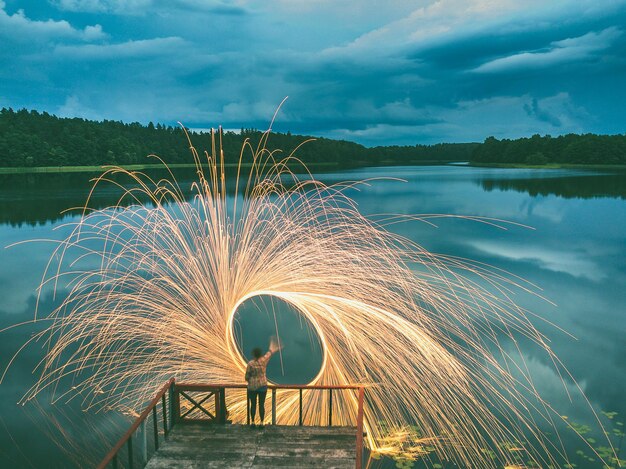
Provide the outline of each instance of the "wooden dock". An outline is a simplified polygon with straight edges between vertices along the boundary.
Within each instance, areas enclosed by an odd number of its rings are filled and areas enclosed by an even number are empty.
[[[178,383],[172,378],[166,383],[99,464],[97,469],[119,469],[122,464],[128,469],[148,468],[153,469],[272,468],[363,469],[364,385],[268,385],[271,392],[270,424],[262,428],[248,426],[249,415],[233,423],[227,419],[227,390],[237,392],[235,399],[245,398],[245,384],[208,384]],[[333,426],[333,392],[356,392],[356,426]],[[297,425],[277,425],[277,393],[285,390],[297,391],[298,401]],[[303,391],[326,394],[326,425],[307,422],[303,410]],[[147,444],[149,432],[152,436],[151,446]]]
[[[149,460],[146,469],[203,469],[226,468],[256,468],[260,469],[281,468],[354,469],[356,460],[355,445],[356,427],[282,426],[267,425],[264,429],[252,428],[246,425],[213,425],[200,422],[178,423],[172,430],[167,439]]]

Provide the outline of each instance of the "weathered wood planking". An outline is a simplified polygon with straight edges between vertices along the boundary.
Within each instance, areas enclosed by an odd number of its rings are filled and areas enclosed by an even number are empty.
[[[353,469],[355,465],[356,451],[355,443],[356,427],[267,426],[261,430],[242,425],[211,425],[195,422],[193,423],[178,423],[172,430],[167,440],[163,441],[160,447],[147,464],[146,469],[202,469],[225,468],[280,468]]]

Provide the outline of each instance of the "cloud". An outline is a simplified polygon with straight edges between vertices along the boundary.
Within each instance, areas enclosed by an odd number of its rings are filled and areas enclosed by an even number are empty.
[[[560,250],[556,247],[546,248],[528,246],[522,249],[517,245],[483,241],[474,241],[469,243],[472,247],[480,251],[503,258],[518,261],[528,261],[536,264],[541,268],[552,271],[567,274],[575,277],[586,278],[593,281],[600,282],[606,278],[605,270],[591,260],[593,257],[587,253],[581,254],[581,252]]]
[[[549,123],[555,127],[561,127],[562,124],[559,118],[548,111],[539,106],[537,97],[532,99],[532,104],[525,104],[524,108],[528,115],[532,117],[536,117],[540,120]]]
[[[66,11],[86,13],[103,13],[121,15],[144,15],[156,9],[163,11],[178,9],[193,11],[202,11],[216,14],[227,15],[245,15],[248,11],[236,2],[232,3],[219,1],[201,0],[172,0],[168,1],[156,0],[57,0],[52,3],[59,9]]]
[[[599,32],[590,32],[581,36],[552,42],[546,50],[542,50],[530,52],[524,52],[486,62],[472,71],[479,73],[487,73],[515,71],[521,69],[550,67],[559,64],[589,59],[597,52],[607,49],[617,39],[624,34],[622,30],[616,27],[611,27]]]
[[[580,132],[583,128],[585,120],[590,119],[589,113],[583,108],[575,105],[567,92],[560,92],[555,95],[539,98],[527,95],[494,97],[480,100],[471,100],[458,102],[456,109],[439,112],[446,116],[448,122],[456,122],[458,126],[470,125],[469,131],[480,131],[480,128],[490,128],[493,135],[499,138],[517,138],[538,133],[542,134],[554,132],[555,134]]]
[[[173,0],[168,4],[172,6],[183,9],[188,9],[198,11],[204,11],[210,13],[223,15],[242,16],[247,14],[250,12],[243,6],[238,4],[239,2],[226,2],[218,1],[196,0]]]
[[[388,23],[361,35],[348,44],[327,49],[324,53],[330,55],[350,55],[359,52],[378,55],[385,54],[391,49],[411,49],[417,46],[422,48],[447,36],[459,34],[460,30],[470,29],[475,30],[478,25],[493,21],[517,10],[531,9],[533,4],[539,4],[538,0],[530,0],[523,5],[511,0],[435,0],[422,7],[415,9],[407,16]]]
[[[555,128],[559,128],[566,127],[571,129],[579,127],[582,128],[582,123],[594,119],[584,108],[575,105],[569,94],[565,92],[561,92],[554,96],[548,97],[542,99],[532,98],[531,102],[524,104],[524,109],[529,116],[538,120],[549,124]]]
[[[74,12],[101,13],[128,13],[143,10],[152,5],[153,0],[57,0],[52,3],[59,9]]]
[[[70,117],[68,118],[78,117],[95,120],[100,120],[103,118],[100,114],[86,106],[81,102],[79,97],[75,95],[72,95],[67,97],[64,104],[58,108],[57,115],[64,117]]]
[[[390,140],[408,142],[435,143],[441,141],[441,135],[448,135],[447,142],[483,141],[486,136],[485,129],[489,129],[489,134],[499,138],[518,138],[538,133],[542,134],[549,133],[556,134],[581,132],[584,128],[584,122],[592,118],[584,108],[575,105],[568,93],[562,92],[552,96],[539,98],[528,95],[516,96],[498,96],[475,100],[461,100],[449,106],[433,105],[415,107],[409,110],[407,101],[386,105],[373,114],[369,124],[354,128],[343,127],[332,130],[329,136],[362,142],[369,145],[380,145]],[[406,118],[400,119],[403,114]]]
[[[54,51],[56,55],[71,57],[75,59],[105,60],[116,59],[143,58],[174,54],[182,49],[186,44],[184,40],[178,37],[168,37],[164,38],[157,38],[145,40],[128,41],[123,43],[113,44],[62,45],[57,46]]]
[[[617,105],[626,95],[621,86],[626,68],[618,64],[625,37],[621,24],[626,20],[626,0],[617,0],[604,9],[591,0],[555,0],[547,7],[538,0],[523,5],[513,0],[424,0],[419,7],[401,0],[367,0],[351,5],[323,0],[268,3],[257,0],[243,0],[232,3],[216,0],[51,0],[27,11],[36,21],[16,12],[12,21],[33,21],[58,29],[57,36],[32,41],[27,34],[0,35],[0,92],[4,105],[98,116],[109,119],[174,124],[179,120],[198,128],[217,126],[265,128],[283,97],[290,96],[276,123],[277,130],[351,139],[367,145],[433,143],[444,141],[481,141],[488,135],[507,138],[549,133],[555,135],[571,132],[623,132],[624,117]],[[505,81],[499,73],[467,73],[496,60],[526,53],[549,55],[562,50],[578,58],[577,74],[569,74],[566,67],[545,65],[541,74],[509,74]],[[95,14],[101,14],[103,27],[91,25]],[[600,74],[596,57],[604,58]],[[589,80],[597,84],[591,92]]]
[[[0,37],[4,36],[16,41],[20,41],[45,40],[55,38],[73,38],[88,41],[102,39],[106,37],[100,25],[86,26],[83,30],[74,28],[68,21],[64,20],[57,21],[50,19],[44,21],[32,20],[28,18],[23,10],[17,10],[14,14],[10,15],[5,10],[6,5],[4,1],[0,0]]]

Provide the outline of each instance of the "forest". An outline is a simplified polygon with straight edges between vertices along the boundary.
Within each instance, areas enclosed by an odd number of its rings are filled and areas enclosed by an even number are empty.
[[[157,161],[146,159],[147,155],[156,154],[170,164],[193,163],[184,131],[180,126],[167,126],[150,123],[146,126],[136,123],[125,123],[107,120],[98,122],[77,118],[61,118],[42,112],[23,110],[16,111],[4,108],[0,112],[0,167],[38,167],[149,164]],[[369,148],[353,142],[320,138],[272,132],[268,140],[267,149],[278,150],[277,158],[288,155],[298,147],[295,156],[309,165],[319,163],[330,163],[343,166],[358,166],[384,164],[412,164],[453,161],[467,161],[476,144],[451,144],[377,147]],[[242,128],[240,132],[227,131],[222,134],[222,143],[227,162],[234,163],[238,161],[242,145],[247,138],[255,149],[262,136],[262,131]],[[211,149],[210,134],[203,132],[190,132],[191,141],[198,150]],[[252,152],[246,151],[243,156],[243,163],[252,161]]]
[[[529,138],[523,138],[512,140],[507,139],[499,140],[493,137],[489,137],[480,145],[475,148],[470,159],[471,163],[495,163],[537,165],[554,164],[622,165],[626,164],[626,135],[569,134],[556,137],[536,135]]]
[[[169,164],[193,163],[185,133],[181,127],[150,123],[146,125],[108,120],[99,122],[78,118],[60,118],[45,112],[4,108],[0,112],[0,167],[52,167],[147,164],[158,162],[147,155],[157,155]],[[272,132],[268,140],[267,148],[271,151],[276,150],[278,158],[289,155],[297,148],[295,156],[308,165],[327,164],[344,167],[353,167],[379,165],[408,165],[468,161],[478,164],[499,163],[541,165],[551,163],[580,164],[626,164],[626,135],[605,136],[589,134],[554,137],[536,135],[515,140],[488,138],[482,143],[444,143],[429,145],[367,147],[353,142]],[[263,134],[260,130],[242,128],[240,132],[227,131],[222,134],[222,145],[228,163],[237,163],[245,138],[255,148]],[[189,132],[193,145],[200,150],[211,148],[210,134],[203,132]],[[252,159],[252,151],[245,151],[242,162],[249,163]]]

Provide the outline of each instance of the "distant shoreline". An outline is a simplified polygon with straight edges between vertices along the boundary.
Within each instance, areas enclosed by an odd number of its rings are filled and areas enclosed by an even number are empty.
[[[15,174],[68,173],[84,172],[101,173],[106,170],[114,168],[119,168],[130,171],[137,171],[157,169],[175,169],[186,168],[191,169],[197,166],[193,163],[180,163],[176,164],[146,164],[124,165],[106,165],[84,166],[58,166],[36,167],[0,167],[0,174]],[[308,164],[307,167],[320,167],[324,168],[329,167],[333,168],[339,166],[339,163],[325,162]],[[239,165],[235,163],[225,163],[223,166],[227,168],[235,168]],[[241,168],[248,168],[253,165],[249,163],[242,163]],[[203,164],[202,168],[208,168],[208,164]]]
[[[493,163],[469,162],[467,166],[475,167],[521,169],[573,169],[596,170],[601,170],[626,171],[626,165],[617,165],[579,164],[555,163],[550,163],[542,165],[519,164],[513,163]]]
[[[331,169],[353,169],[369,167],[412,166],[440,166],[445,165],[467,167],[478,167],[512,169],[570,169],[616,171],[626,171],[626,165],[605,165],[565,164],[553,163],[542,165],[535,165],[508,163],[490,163],[435,161],[407,162],[403,163],[397,162],[380,162],[372,164],[361,161],[356,164],[347,166],[336,162],[328,162],[310,163],[305,166],[311,169],[320,168]],[[169,165],[159,164],[150,164],[86,166],[59,166],[37,167],[0,167],[0,175],[9,174],[76,173],[80,172],[101,173],[108,169],[119,168],[130,171],[138,171],[160,169],[189,169],[197,167],[192,163],[178,163]],[[238,163],[224,163],[225,168],[236,168]],[[249,163],[242,163],[241,168],[248,168],[253,166]],[[206,163],[202,168],[207,168]]]
[[[530,137],[500,140],[492,136],[482,142],[394,145],[367,147],[354,142],[287,133],[269,132],[242,128],[240,132],[228,131],[219,133],[219,147],[229,158],[227,167],[237,166],[238,161],[250,168],[262,149],[264,158],[284,159],[292,156],[316,172],[329,170],[384,166],[410,166],[469,162],[473,166],[505,168],[560,169],[564,168],[612,171],[623,171],[626,167],[626,135],[567,134],[554,137],[536,134]],[[92,121],[76,118],[63,118],[24,109],[17,111],[4,108],[0,110],[0,174],[40,173],[98,172],[107,167],[116,166],[139,171],[159,167],[160,159],[145,160],[149,156],[162,155],[170,168],[194,167],[188,146],[212,149],[211,154],[216,154],[217,141],[214,134],[189,132],[179,127],[110,121]]]

